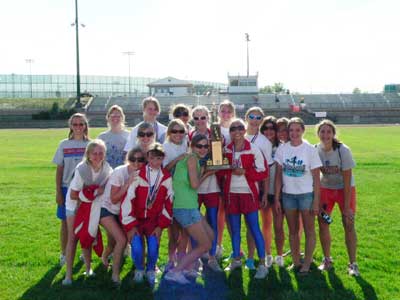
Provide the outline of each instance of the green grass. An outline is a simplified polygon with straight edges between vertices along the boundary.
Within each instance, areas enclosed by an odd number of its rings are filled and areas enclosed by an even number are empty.
[[[333,239],[332,252],[335,262],[335,271],[323,274],[314,269],[308,277],[302,278],[275,266],[265,281],[255,282],[246,269],[217,278],[210,276],[197,281],[198,285],[186,289],[170,288],[162,283],[153,293],[145,286],[136,286],[131,285],[132,267],[131,259],[127,258],[122,271],[123,284],[120,290],[113,290],[110,285],[110,273],[101,267],[99,259],[94,259],[93,267],[98,275],[95,279],[87,280],[82,276],[83,268],[81,263],[75,264],[74,285],[70,288],[62,288],[61,281],[65,273],[65,267],[58,268],[59,248],[59,223],[55,216],[55,167],[51,161],[59,141],[66,136],[68,130],[0,130],[0,299],[153,299],[173,299],[177,298],[194,299],[388,299],[400,299],[400,285],[399,274],[400,226],[398,220],[400,209],[398,194],[400,183],[400,127],[340,127],[340,137],[352,148],[357,164],[355,175],[358,196],[357,227],[359,241],[358,260],[362,276],[358,278],[350,278],[346,272],[347,257],[344,245],[343,230],[339,221],[340,217],[337,210],[333,214],[334,222],[331,226]],[[164,265],[167,255],[166,245],[167,238],[164,232],[161,248],[159,264]],[[230,240],[225,232],[224,245],[226,254],[230,252]],[[314,258],[319,262],[322,256],[321,249],[318,243]],[[316,141],[311,130],[307,136],[310,142]],[[91,131],[91,136],[96,136],[101,129]],[[223,287],[214,285],[218,281],[223,281]],[[290,264],[290,258],[286,258],[286,264]],[[241,246],[246,249],[244,242]]]
[[[46,110],[51,109],[54,102],[58,103],[60,108],[64,107],[68,100],[69,99],[63,98],[52,99],[50,98],[22,98],[23,99],[17,98],[10,99],[0,99],[0,110],[24,110],[41,109]]]

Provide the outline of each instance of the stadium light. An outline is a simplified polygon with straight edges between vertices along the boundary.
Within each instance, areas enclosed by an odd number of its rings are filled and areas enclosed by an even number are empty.
[[[247,77],[249,77],[249,44],[250,40],[249,35],[248,33],[245,33],[245,37],[247,45]]]
[[[77,69],[76,73],[77,83],[77,96],[76,94],[77,101],[75,107],[77,108],[81,108],[82,106],[80,99],[81,94],[80,89],[80,69],[79,50],[79,31],[78,12],[78,0],[75,0],[75,22],[71,24],[71,26],[75,26],[76,36],[76,65]],[[82,27],[85,27],[85,24],[81,24]]]
[[[130,57],[136,54],[135,53],[134,51],[125,51],[127,52],[122,52],[123,55],[127,55],[128,57],[128,94],[130,97],[131,93],[131,62]]]
[[[26,61],[25,62],[29,64],[29,70],[30,86],[30,98],[33,98],[32,80],[32,63],[34,63],[34,60],[32,58],[28,58],[24,60]]]

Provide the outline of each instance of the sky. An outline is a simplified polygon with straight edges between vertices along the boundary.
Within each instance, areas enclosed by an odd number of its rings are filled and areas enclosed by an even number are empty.
[[[227,83],[227,74],[246,74],[246,50],[245,33],[249,33],[250,73],[259,75],[259,87],[281,82],[292,91],[303,93],[347,93],[357,87],[366,92],[380,92],[386,83],[400,83],[400,20],[398,16],[400,0],[248,0],[244,1],[228,0],[112,0],[79,0],[79,22],[86,26],[79,28],[81,75],[105,75],[128,76],[128,57],[123,52],[134,51],[135,55],[131,57],[131,76],[161,78],[169,75],[180,79],[212,81]],[[29,65],[25,59],[33,59],[32,74],[76,74],[75,28],[71,26],[75,18],[75,0],[17,0],[3,2],[0,8],[1,41],[0,46],[0,74],[29,74]]]

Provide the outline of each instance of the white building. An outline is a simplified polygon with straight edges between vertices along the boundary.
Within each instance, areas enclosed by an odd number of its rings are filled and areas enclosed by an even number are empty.
[[[193,94],[193,85],[190,81],[181,80],[171,77],[167,77],[162,79],[152,82],[147,85],[149,89],[149,94],[156,97],[159,96],[187,96]]]
[[[238,76],[233,76],[228,74],[228,80],[229,84],[228,89],[228,94],[258,94],[258,74],[254,75],[246,76],[236,75]]]

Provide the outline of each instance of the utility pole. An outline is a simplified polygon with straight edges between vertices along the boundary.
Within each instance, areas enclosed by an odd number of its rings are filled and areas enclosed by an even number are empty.
[[[130,57],[136,54],[135,53],[134,51],[125,51],[127,52],[122,52],[123,55],[127,55],[128,57],[128,96],[132,95],[131,94],[131,62]]]
[[[34,60],[30,58],[26,59],[25,58],[25,62],[29,64],[29,70],[30,86],[30,98],[33,98],[32,80],[32,63],[34,63]]]
[[[245,37],[247,46],[247,77],[249,77],[249,41],[250,43],[249,34],[247,33],[245,33]]]
[[[82,103],[80,101],[80,94],[81,96],[80,87],[80,70],[79,51],[79,32],[78,13],[78,0],[75,0],[75,21],[76,39],[76,69],[77,67],[76,73],[76,77],[77,85],[76,89],[77,93],[76,98],[77,96],[76,108],[80,108],[82,107]]]

